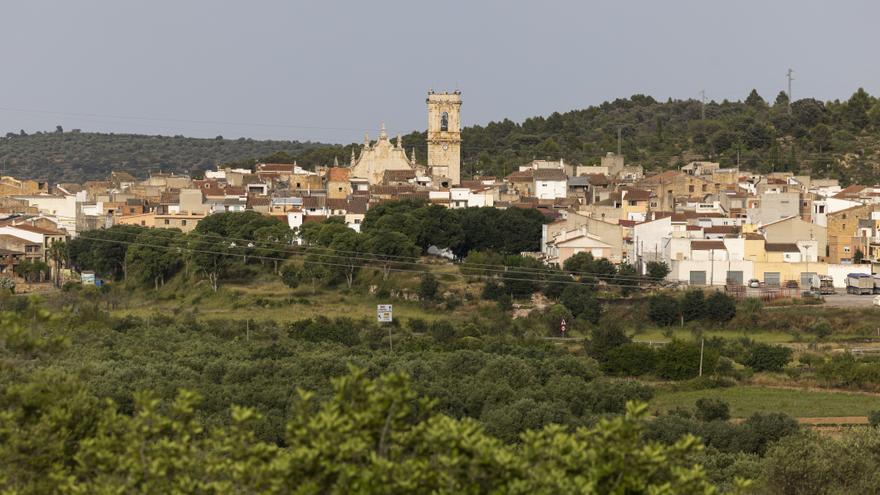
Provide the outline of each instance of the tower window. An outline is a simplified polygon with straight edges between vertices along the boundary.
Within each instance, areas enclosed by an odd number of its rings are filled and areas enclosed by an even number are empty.
[[[448,113],[444,111],[441,115],[440,124],[440,130],[443,131],[448,131]]]

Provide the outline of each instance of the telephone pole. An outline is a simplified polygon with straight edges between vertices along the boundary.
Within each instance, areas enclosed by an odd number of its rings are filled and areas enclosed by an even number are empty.
[[[706,101],[705,90],[701,90],[700,92],[701,98],[701,120],[705,120],[705,107]]]
[[[792,81],[794,80],[793,75],[794,71],[789,67],[787,74],[788,84],[788,114],[791,115],[792,113],[792,106],[791,108],[792,100]]]

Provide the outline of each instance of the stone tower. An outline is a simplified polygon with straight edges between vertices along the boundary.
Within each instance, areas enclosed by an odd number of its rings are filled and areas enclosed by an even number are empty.
[[[428,116],[427,143],[428,147],[428,160],[427,164],[435,184],[450,186],[460,184],[461,150],[461,126],[460,119],[461,95],[460,91],[437,93],[430,89],[427,96]]]

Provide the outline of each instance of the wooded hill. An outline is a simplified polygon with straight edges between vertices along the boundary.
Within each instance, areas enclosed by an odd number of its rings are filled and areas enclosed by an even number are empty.
[[[701,102],[693,99],[659,101],[649,96],[638,95],[579,110],[530,118],[520,123],[507,120],[463,128],[463,174],[505,175],[531,159],[557,159],[586,164],[597,163],[604,152],[617,150],[619,132],[621,149],[630,163],[639,163],[649,170],[677,167],[693,159],[707,159],[760,172],[789,171],[838,178],[845,183],[858,182],[873,184],[880,181],[880,101],[860,88],[848,100],[824,102],[811,98],[799,99],[790,104],[783,91],[770,103],[753,90],[743,101]],[[28,135],[10,133],[0,140],[0,160],[8,174],[62,181],[105,178],[110,170],[124,169],[138,176],[146,176],[151,169],[196,173],[222,163],[248,166],[258,160],[279,162],[297,160],[302,166],[331,165],[335,159],[347,165],[354,144],[344,146],[288,141],[231,140],[113,134],[53,132]],[[426,156],[425,132],[412,132],[403,138],[405,148],[415,147],[420,163]]]

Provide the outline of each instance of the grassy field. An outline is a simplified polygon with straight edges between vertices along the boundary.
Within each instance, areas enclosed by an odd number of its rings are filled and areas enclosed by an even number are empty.
[[[734,339],[742,337],[747,337],[757,342],[772,343],[786,343],[794,341],[794,337],[791,333],[781,332],[759,331],[746,333],[737,331],[711,330],[707,330],[702,333],[707,337],[722,337],[728,339]],[[631,336],[634,340],[640,342],[668,342],[672,339],[665,336],[662,329],[650,329]],[[673,331],[673,337],[684,340],[689,340],[693,338],[693,334],[687,329],[677,329]]]
[[[425,308],[420,303],[360,293],[333,289],[313,291],[307,287],[291,289],[276,281],[260,281],[252,284],[226,284],[215,294],[202,287],[197,290],[166,290],[160,298],[149,292],[126,298],[112,314],[119,316],[130,315],[145,317],[164,312],[171,314],[195,309],[203,318],[222,318],[289,321],[320,316],[376,319],[377,304],[393,304],[394,318],[403,322],[414,317],[430,321],[440,318],[464,322],[476,312],[493,308],[494,304],[490,302],[465,302],[453,311],[442,308]]]
[[[780,412],[799,418],[850,416],[866,416],[871,410],[880,410],[880,397],[871,395],[828,391],[815,391],[747,386],[692,391],[670,391],[658,390],[650,405],[653,411],[666,411],[677,407],[692,408],[697,399],[704,398],[722,399],[730,404],[732,417],[737,418],[747,417],[756,412]]]

